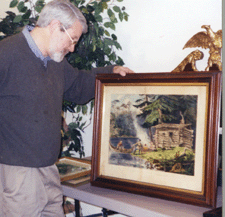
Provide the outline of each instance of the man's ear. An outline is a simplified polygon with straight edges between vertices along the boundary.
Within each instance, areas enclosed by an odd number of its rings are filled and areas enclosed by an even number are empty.
[[[54,19],[54,20],[51,21],[49,25],[50,34],[51,34],[56,30],[59,28],[60,24],[60,22],[59,21]]]

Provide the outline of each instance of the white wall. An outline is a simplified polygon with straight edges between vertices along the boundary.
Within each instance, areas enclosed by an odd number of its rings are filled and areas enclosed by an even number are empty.
[[[203,25],[211,25],[214,32],[222,28],[222,0],[159,0],[125,0],[122,2],[116,4],[126,7],[126,11],[129,15],[129,19],[128,22],[124,21],[116,26],[116,30],[115,34],[118,36],[118,40],[124,50],[116,52],[123,58],[126,65],[136,72],[169,72],[173,70],[189,53],[197,48],[187,48],[183,50],[183,47],[188,40],[195,34],[200,31],[205,31],[200,27]],[[93,124],[86,130],[84,138],[86,156],[90,156],[92,147],[92,132]],[[204,52],[204,58],[196,63],[198,70],[204,70],[207,64],[208,54],[208,50],[198,48],[199,49]],[[5,17],[4,11],[8,10],[8,6],[11,0],[5,0],[0,2],[0,17]]]
[[[200,31],[205,31],[200,27],[203,25],[211,25],[212,29],[216,31],[222,28],[222,0],[181,0],[143,0],[139,2],[136,0],[126,0],[120,4],[125,5],[125,6],[130,17],[128,22],[121,23],[117,29],[116,33],[119,41],[123,47],[123,51],[117,53],[122,56],[126,64],[137,72],[168,72],[172,70],[192,51],[196,49],[187,48],[182,50],[186,42],[195,34]],[[197,68],[200,70],[204,70],[206,66],[208,52],[206,50],[202,50],[205,54],[205,58],[197,63]]]

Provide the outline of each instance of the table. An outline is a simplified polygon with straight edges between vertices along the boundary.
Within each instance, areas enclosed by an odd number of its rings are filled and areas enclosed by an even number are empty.
[[[77,187],[74,187],[65,183],[62,184],[63,192],[64,196],[70,197],[83,202],[117,212],[124,215],[136,217],[170,217],[202,217],[204,212],[211,210],[208,208],[200,207],[166,200],[150,197],[119,191],[103,188],[93,186],[89,183],[83,184]],[[217,203],[217,207],[222,207],[222,188],[218,187]]]

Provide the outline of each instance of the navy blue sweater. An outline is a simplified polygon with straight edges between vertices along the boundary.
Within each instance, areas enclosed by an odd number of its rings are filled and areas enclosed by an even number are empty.
[[[98,73],[112,73],[113,66],[101,68],[97,68],[90,71],[86,71],[74,69],[65,59],[60,63],[49,61],[46,69],[42,61],[31,51],[23,34],[20,33],[14,36],[9,37],[0,42],[0,163],[4,164],[31,167],[39,167],[50,166],[56,162],[60,150],[61,140],[61,136],[60,132],[61,126],[61,111],[63,98],[78,104],[82,104],[87,102],[94,97],[95,83],[95,75]]]

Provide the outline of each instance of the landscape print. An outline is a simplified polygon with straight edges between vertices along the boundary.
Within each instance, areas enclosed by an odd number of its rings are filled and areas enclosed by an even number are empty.
[[[111,94],[110,129],[109,154],[109,164],[131,167],[136,167],[151,170],[182,174],[194,176],[195,152],[196,124],[198,95],[168,95],[134,94]]]

